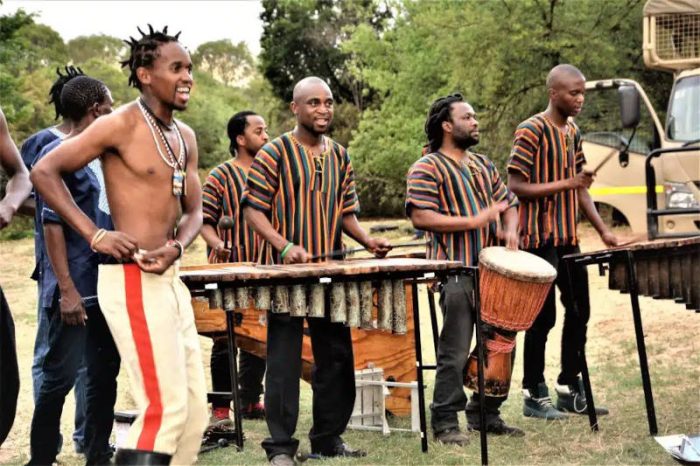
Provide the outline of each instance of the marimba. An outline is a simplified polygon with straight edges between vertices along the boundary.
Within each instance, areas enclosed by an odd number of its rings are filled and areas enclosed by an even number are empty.
[[[264,342],[250,343],[266,334],[263,323],[267,312],[285,312],[300,318],[319,318],[327,315],[332,320],[357,328],[355,342],[356,348],[364,345],[373,338],[393,339],[413,347],[411,369],[403,377],[415,375],[418,386],[422,451],[427,451],[427,443],[423,375],[423,365],[420,341],[420,327],[417,285],[422,282],[440,280],[454,274],[464,273],[465,267],[459,262],[406,258],[388,258],[384,259],[364,259],[288,265],[218,264],[182,268],[180,275],[196,300],[198,296],[206,296],[210,308],[222,308],[226,313],[226,331],[229,341],[233,391],[237,392],[237,371],[235,365],[236,342],[241,340],[243,348],[264,356]],[[237,434],[242,433],[237,394],[233,393],[234,403],[234,418]],[[399,346],[390,344],[384,351],[393,352]],[[384,348],[387,344],[373,344],[373,348]],[[242,448],[242,437],[236,441]],[[257,338],[250,338],[254,332]]]
[[[606,263],[609,269],[608,285],[610,289],[619,291],[630,295],[640,367],[650,434],[654,435],[658,432],[639,303],[639,295],[647,296],[657,299],[672,299],[679,303],[684,303],[688,309],[700,312],[700,236],[690,238],[653,241],[588,253],[573,254],[563,258],[570,284],[572,279],[571,266],[574,263],[586,266],[598,264],[602,272]],[[580,355],[582,362],[582,377],[588,403],[588,414],[592,430],[598,430],[598,425],[585,355],[583,349]]]

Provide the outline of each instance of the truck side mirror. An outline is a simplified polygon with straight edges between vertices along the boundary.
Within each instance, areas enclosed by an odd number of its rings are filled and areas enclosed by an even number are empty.
[[[635,87],[630,85],[625,85],[618,88],[620,107],[620,111],[622,127],[626,129],[635,128],[639,124],[640,118],[640,97],[639,93]]]

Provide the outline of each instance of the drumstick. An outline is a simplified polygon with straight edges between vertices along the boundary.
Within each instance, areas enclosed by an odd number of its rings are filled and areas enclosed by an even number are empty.
[[[325,254],[321,254],[312,256],[309,260],[314,260],[323,259],[343,254],[348,255],[363,251],[367,248],[361,247],[352,248],[343,250],[337,250],[331,251]],[[408,242],[406,243],[402,243],[391,246],[391,249],[405,248],[410,247],[421,246],[425,246],[427,242]]]
[[[595,168],[592,172],[592,175],[596,175],[599,170],[610,160],[611,160],[614,155],[620,151],[617,149],[613,149],[607,154]]]
[[[233,219],[229,216],[222,216],[218,223],[218,226],[221,231],[224,232],[224,249],[229,249],[228,244],[228,236],[227,232],[232,229],[233,225]]]

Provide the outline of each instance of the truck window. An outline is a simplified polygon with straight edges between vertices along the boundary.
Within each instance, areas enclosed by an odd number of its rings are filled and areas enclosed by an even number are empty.
[[[608,89],[591,89],[587,90],[585,101],[582,111],[576,118],[576,123],[580,127],[584,141],[615,148],[621,147],[621,137],[629,137],[631,130],[622,128],[620,115],[618,93],[617,89],[612,88]],[[638,153],[646,155],[654,148],[654,126],[653,121],[646,106],[642,103],[640,110],[641,114],[639,126],[630,146],[630,152]]]
[[[667,124],[667,135],[670,139],[684,142],[693,141],[700,139],[700,76],[691,76],[679,80],[675,86],[671,100]]]

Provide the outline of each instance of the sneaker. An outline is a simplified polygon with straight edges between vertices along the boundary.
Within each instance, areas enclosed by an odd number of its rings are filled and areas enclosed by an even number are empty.
[[[292,456],[285,454],[276,455],[269,460],[269,464],[272,466],[295,466],[296,462]]]
[[[367,456],[367,452],[363,450],[351,448],[348,444],[344,443],[338,443],[335,447],[331,449],[326,451],[312,452],[312,456],[316,455],[322,458],[339,457],[343,457],[358,458]]]
[[[582,379],[578,378],[576,383],[572,385],[556,385],[555,390],[558,396],[556,407],[560,411],[586,415],[587,413],[587,403]],[[595,411],[597,415],[605,415],[609,414],[609,410],[607,408],[600,406],[596,406]]]
[[[233,429],[234,425],[233,420],[229,416],[229,407],[217,407],[213,409],[209,422],[208,430],[226,430]]]
[[[487,424],[486,432],[497,436],[504,435],[516,437],[521,437],[525,435],[525,433],[522,429],[512,426],[508,426],[502,418],[499,415],[496,419],[488,423]],[[479,423],[468,423],[468,430],[473,431],[480,431],[481,429]]]
[[[435,440],[442,444],[463,446],[467,444],[469,440],[468,436],[462,432],[461,432],[459,428],[450,428],[434,433]]]
[[[527,389],[523,389],[524,400],[523,413],[524,416],[538,418],[548,420],[563,420],[568,416],[555,408],[549,396],[548,389],[545,383],[541,381],[535,390]]]
[[[250,403],[245,406],[242,411],[242,419],[265,419],[265,409],[263,404],[259,401],[254,403]]]

